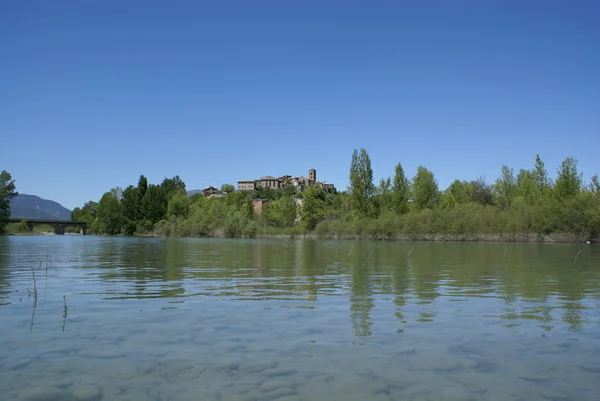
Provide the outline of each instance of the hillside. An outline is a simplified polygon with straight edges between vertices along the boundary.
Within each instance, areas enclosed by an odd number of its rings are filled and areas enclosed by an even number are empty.
[[[11,218],[38,219],[38,206],[39,208],[39,219],[71,220],[71,211],[54,201],[43,199],[34,195],[20,194],[11,201]]]

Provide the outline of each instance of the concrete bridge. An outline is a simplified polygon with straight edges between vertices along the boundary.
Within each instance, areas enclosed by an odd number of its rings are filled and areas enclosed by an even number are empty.
[[[48,225],[53,227],[56,234],[63,235],[65,232],[65,228],[70,226],[79,227],[81,235],[86,235],[87,231],[87,222],[79,222],[63,220],[54,220],[32,219],[14,218],[10,218],[9,221],[11,223],[19,223],[25,219],[26,224],[30,231],[33,231],[33,228],[38,225]]]

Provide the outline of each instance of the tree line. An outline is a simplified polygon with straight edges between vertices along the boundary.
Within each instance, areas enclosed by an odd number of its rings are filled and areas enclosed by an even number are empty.
[[[221,236],[236,237],[306,234],[327,238],[498,239],[539,240],[541,236],[554,236],[568,240],[597,237],[600,233],[600,183],[597,173],[586,185],[575,158],[566,157],[557,169],[556,180],[551,180],[540,156],[536,155],[533,167],[517,171],[504,165],[497,180],[490,184],[482,177],[471,180],[456,180],[442,191],[433,172],[419,165],[413,178],[407,177],[401,162],[396,165],[392,175],[375,183],[369,155],[365,149],[355,149],[350,164],[348,188],[344,191],[326,191],[313,185],[298,189],[290,185],[282,189],[260,188],[254,191],[235,191],[232,185],[224,184],[222,188],[227,196],[206,198],[201,194],[186,196],[185,184],[179,177],[167,178],[159,185],[149,184],[144,176],[140,176],[137,186],[131,185],[124,190],[115,188],[105,193],[99,202],[89,202],[73,211],[73,219],[88,221],[93,232],[112,235]],[[261,213],[256,213],[251,202],[256,199],[266,200]]]
[[[7,224],[10,217],[10,204],[13,198],[19,194],[16,190],[15,180],[12,177],[10,173],[4,170],[0,174],[0,232],[2,232]]]

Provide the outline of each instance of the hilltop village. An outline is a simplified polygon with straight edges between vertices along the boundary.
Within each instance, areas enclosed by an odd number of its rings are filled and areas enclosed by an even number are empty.
[[[333,184],[322,182],[316,180],[316,170],[313,168],[308,171],[308,178],[303,176],[299,177],[294,177],[287,175],[278,178],[271,176],[265,176],[256,180],[242,180],[238,181],[238,191],[250,191],[255,190],[260,187],[263,187],[275,189],[282,189],[289,185],[291,185],[302,190],[303,187],[307,185],[314,185],[321,188],[331,190],[335,189]]]
[[[260,188],[281,189],[292,186],[301,191],[306,187],[304,186],[313,185],[328,191],[335,191],[335,185],[325,182],[317,181],[317,171],[312,167],[308,172],[308,178],[304,176],[296,177],[289,175],[285,175],[280,177],[268,176],[264,176],[259,179],[251,180],[239,180],[237,183],[237,191],[254,191]],[[213,186],[209,186],[203,190],[204,196],[209,197],[222,195],[219,190],[219,189]]]

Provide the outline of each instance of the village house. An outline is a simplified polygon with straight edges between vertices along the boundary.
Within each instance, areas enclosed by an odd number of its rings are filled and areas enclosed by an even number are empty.
[[[308,178],[303,176],[298,177],[294,177],[290,175],[285,175],[278,178],[271,176],[265,176],[255,180],[242,180],[238,181],[238,191],[253,191],[260,188],[282,189],[289,185],[293,186],[300,189],[308,185],[313,185],[328,190],[334,190],[335,188],[333,184],[317,181],[316,169],[310,169],[308,173]]]
[[[215,195],[219,193],[219,191],[216,187],[212,186],[209,186],[203,189],[203,193],[204,197],[208,197],[207,198],[213,195]]]

